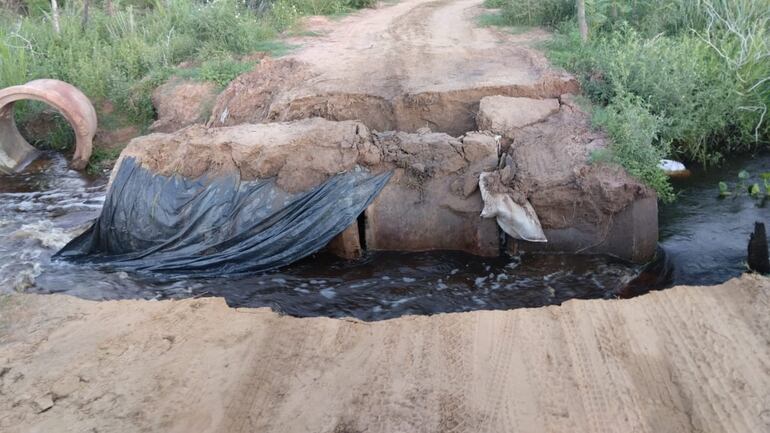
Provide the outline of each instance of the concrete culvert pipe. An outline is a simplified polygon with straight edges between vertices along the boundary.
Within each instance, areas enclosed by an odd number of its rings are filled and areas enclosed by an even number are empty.
[[[0,90],[0,173],[8,174],[20,171],[39,153],[20,134],[14,120],[14,102],[21,100],[38,100],[50,105],[58,110],[67,120],[74,130],[76,139],[75,150],[71,163],[72,169],[81,170],[86,167],[92,152],[92,142],[97,126],[97,119],[95,110],[89,99],[77,88],[65,82],[51,79],[38,79],[22,85],[8,87]]]

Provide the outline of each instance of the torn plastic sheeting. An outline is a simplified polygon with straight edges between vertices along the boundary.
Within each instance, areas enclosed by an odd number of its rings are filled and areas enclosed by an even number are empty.
[[[514,238],[532,242],[548,242],[546,238],[536,213],[530,202],[525,200],[523,205],[516,203],[509,194],[490,191],[487,183],[493,173],[480,173],[479,180],[479,186],[484,206],[480,216],[484,218],[491,218],[495,217],[498,224],[503,231]]]
[[[123,270],[154,272],[185,277],[230,275],[268,270],[284,266],[317,252],[353,222],[380,192],[391,176],[390,172],[374,175],[360,169],[336,175],[311,190],[296,194],[286,193],[277,187],[273,179],[243,181],[236,175],[187,179],[180,176],[165,176],[152,173],[132,158],[126,158],[113,181],[100,216],[87,231],[73,240],[57,253],[56,257],[75,262],[96,263]]]

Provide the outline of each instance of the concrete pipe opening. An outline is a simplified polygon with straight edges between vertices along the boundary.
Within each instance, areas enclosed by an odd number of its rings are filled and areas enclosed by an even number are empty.
[[[77,88],[67,83],[58,80],[48,79],[38,79],[22,85],[8,87],[0,90],[0,174],[9,174],[21,171],[30,162],[37,156],[38,151],[25,140],[20,133],[15,123],[14,116],[14,105],[17,100],[36,100],[47,104],[58,110],[67,120],[72,127],[76,137],[74,154],[70,165],[73,169],[80,170],[84,169],[87,165],[92,152],[92,142],[97,126],[97,119],[95,110],[89,99]]]

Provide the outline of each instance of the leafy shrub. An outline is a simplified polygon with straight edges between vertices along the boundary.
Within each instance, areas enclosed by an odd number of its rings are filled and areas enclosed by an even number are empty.
[[[502,8],[507,2],[507,0],[485,0],[483,4],[484,7],[489,8],[497,9],[498,8]]]
[[[599,107],[596,114],[599,124],[622,119],[617,110],[636,100],[651,115],[660,120],[654,138],[657,147],[678,157],[708,165],[717,163],[729,154],[770,146],[770,72],[770,8],[765,0],[657,0],[644,2],[631,0],[586,0],[586,14],[590,30],[588,43],[582,42],[577,31],[573,10],[555,0],[539,2],[523,0],[487,0],[488,5],[502,7],[508,24],[532,23],[556,28],[556,35],[549,45],[549,55],[553,61],[576,74],[586,95]],[[620,134],[616,125],[614,137],[618,140],[630,139],[634,134]],[[631,153],[624,143],[618,143],[616,150]],[[644,177],[652,183],[660,180],[648,173]],[[645,126],[636,122],[628,127],[641,128]]]
[[[575,0],[488,0],[488,7],[502,8],[501,14],[510,25],[545,26],[553,26],[566,20],[575,14]]]
[[[199,78],[204,81],[210,81],[224,87],[231,81],[239,75],[252,69],[253,63],[246,62],[246,63],[235,61],[229,58],[217,59],[203,62],[200,68],[200,74]]]
[[[350,8],[355,9],[360,9],[365,8],[372,7],[376,4],[376,0],[346,0],[345,4]]]
[[[740,136],[732,136],[731,122],[739,115],[738,108],[741,102],[732,82],[730,73],[714,52],[703,41],[692,35],[662,36],[652,39],[644,38],[632,28],[627,27],[595,37],[587,45],[579,44],[576,33],[557,40],[552,47],[555,60],[578,75],[588,96],[595,102],[602,105],[611,103],[620,91],[641,97],[654,115],[665,117],[666,123],[659,133],[661,140],[673,144],[674,153],[689,160],[696,160],[705,164],[716,162],[726,153],[740,149],[751,143]]]
[[[593,156],[594,161],[611,161],[619,164],[625,168],[629,174],[639,179],[656,191],[660,199],[665,202],[673,200],[674,196],[666,174],[658,166],[659,162],[668,152],[667,145],[659,140],[658,134],[665,125],[665,119],[650,112],[647,104],[640,98],[631,94],[625,93],[617,96],[610,105],[596,110],[593,119],[594,123],[606,130],[612,140],[610,153],[598,153]]]

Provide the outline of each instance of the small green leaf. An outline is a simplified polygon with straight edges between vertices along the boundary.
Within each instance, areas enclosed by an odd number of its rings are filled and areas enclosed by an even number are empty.
[[[761,178],[767,181],[770,181],[770,172],[764,172],[760,174],[760,176]]]
[[[728,185],[725,182],[721,181],[718,184],[720,196],[726,196],[731,194],[728,189]]]
[[[749,172],[745,170],[741,170],[738,175],[739,179],[744,180],[748,179],[750,176]]]
[[[759,184],[755,183],[749,188],[749,192],[751,196],[755,197],[761,194],[761,190]]]

